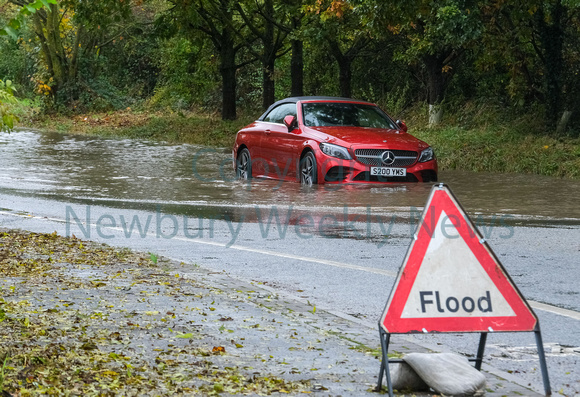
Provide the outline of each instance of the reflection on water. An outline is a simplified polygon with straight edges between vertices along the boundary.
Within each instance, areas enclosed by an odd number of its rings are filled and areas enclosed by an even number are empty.
[[[163,205],[164,210],[187,213],[196,208],[214,207],[217,212],[233,210],[231,206],[241,208],[252,208],[256,206],[291,205],[300,210],[342,211],[346,205],[353,213],[371,207],[374,212],[408,211],[410,207],[423,207],[431,187],[430,184],[364,185],[326,185],[308,189],[302,188],[299,184],[269,180],[252,180],[250,184],[234,180],[230,149],[213,149],[190,145],[171,145],[162,143],[120,139],[120,140],[29,131],[18,131],[11,134],[0,134],[0,191],[28,195],[40,195],[73,202],[106,202],[110,205],[146,208]],[[488,214],[505,213],[526,216],[580,219],[578,200],[580,196],[580,182],[539,176],[511,174],[488,174],[450,171],[441,173],[440,180],[449,185],[468,212]]]

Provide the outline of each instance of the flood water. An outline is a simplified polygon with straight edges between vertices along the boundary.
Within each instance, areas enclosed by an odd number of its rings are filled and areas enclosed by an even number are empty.
[[[8,134],[0,134],[0,191],[14,195],[43,197],[68,202],[100,204],[116,207],[144,208],[163,206],[164,211],[190,213],[194,212],[219,213],[227,209],[259,206],[288,205],[309,211],[323,211],[342,210],[346,205],[352,212],[363,211],[370,206],[375,213],[405,212],[413,207],[422,208],[431,188],[431,184],[351,185],[331,185],[303,188],[297,183],[268,180],[254,180],[249,184],[234,180],[230,148],[216,149],[184,144],[178,145],[122,139],[111,139],[22,130]],[[580,223],[580,181],[516,174],[495,174],[449,171],[440,173],[440,181],[449,185],[468,213],[489,215],[510,214],[524,222],[545,221]]]

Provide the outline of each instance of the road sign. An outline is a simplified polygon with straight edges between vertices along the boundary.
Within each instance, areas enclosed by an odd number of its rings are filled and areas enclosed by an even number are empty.
[[[380,322],[381,327],[388,333],[437,332],[483,332],[506,331],[535,331],[537,318],[489,246],[476,229],[447,186],[437,184],[432,190],[417,230],[399,273]]]
[[[488,332],[532,331],[535,335],[546,396],[551,395],[551,391],[540,328],[538,319],[482,236],[478,232],[447,186],[440,184],[433,186],[415,235],[410,245],[379,323],[382,357],[377,390],[381,391],[383,376],[387,379],[389,396],[394,396],[390,375],[389,363],[402,362],[402,359],[390,359],[388,353],[391,334],[404,333],[446,333],[480,332],[481,336],[476,357],[469,360],[475,362],[475,368],[481,370]]]

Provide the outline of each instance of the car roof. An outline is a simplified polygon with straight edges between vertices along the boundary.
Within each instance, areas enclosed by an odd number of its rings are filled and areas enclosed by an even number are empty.
[[[297,96],[293,97],[289,97],[278,101],[269,106],[267,110],[257,119],[261,122],[267,114],[274,108],[281,104],[288,103],[296,103],[300,101],[328,101],[345,102],[349,102],[366,103],[372,105],[376,105],[370,102],[349,98],[343,97],[321,96]]]

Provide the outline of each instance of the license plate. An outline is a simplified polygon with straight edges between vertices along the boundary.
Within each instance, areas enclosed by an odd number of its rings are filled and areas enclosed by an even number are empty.
[[[405,177],[406,175],[406,168],[398,168],[378,167],[371,167],[370,172],[372,176],[398,177]]]

